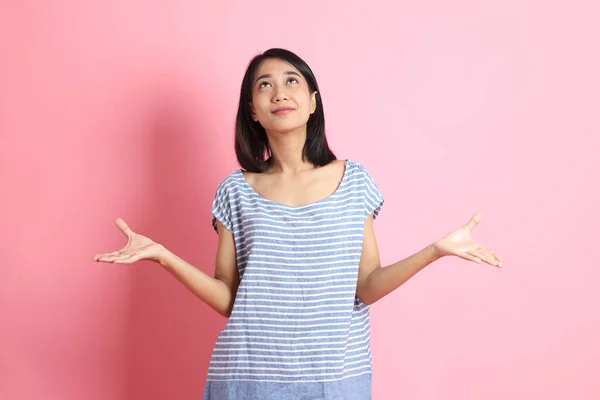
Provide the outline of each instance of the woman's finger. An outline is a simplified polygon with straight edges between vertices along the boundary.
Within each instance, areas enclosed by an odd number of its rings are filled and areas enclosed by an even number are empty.
[[[93,261],[104,261],[109,257],[113,255],[113,253],[105,253],[101,254],[98,254],[94,256]]]
[[[114,261],[114,263],[121,264],[131,264],[135,262],[140,260],[140,255],[136,253],[132,253],[127,256],[122,257],[118,258]]]
[[[115,222],[118,227],[125,235],[128,239],[133,235],[133,232],[124,220],[120,218],[117,218]]]
[[[485,249],[488,251],[489,251],[492,256],[501,263],[503,262],[502,257],[495,252],[490,249]]]
[[[483,212],[479,211],[470,219],[470,221],[464,226],[470,230],[473,230],[475,227],[481,220],[483,216]]]
[[[474,255],[469,252],[465,252],[461,257],[467,260],[474,261],[472,262],[480,263],[482,262],[481,258],[478,257]]]
[[[485,253],[486,255],[489,259],[494,261],[495,265],[502,267],[502,260],[500,256],[490,249],[479,245],[478,250],[481,252]]]
[[[121,251],[115,252],[101,256],[99,261],[109,262],[113,262],[118,259],[126,257],[127,257],[131,254],[129,252],[122,250]]]
[[[493,266],[498,266],[498,264],[496,260],[488,253],[484,250],[480,249],[472,249],[471,254],[479,258],[483,261]]]
[[[98,254],[93,258],[94,261],[98,261],[100,258],[105,259],[108,257],[118,256],[120,254],[124,251],[125,251],[125,249],[122,249],[108,253],[104,253]]]

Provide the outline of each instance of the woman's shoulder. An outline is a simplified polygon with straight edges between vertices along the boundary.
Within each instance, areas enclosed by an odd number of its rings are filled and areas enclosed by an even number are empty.
[[[349,160],[347,168],[350,168],[351,175],[353,175],[355,179],[367,185],[375,185],[375,179],[373,174],[369,171],[371,167],[364,166],[366,165],[362,163],[354,160]],[[377,175],[377,172],[374,173]]]
[[[217,191],[223,191],[221,192],[231,191],[231,189],[241,184],[240,178],[242,173],[242,170],[238,168],[229,173],[222,178],[219,182],[217,186]]]
[[[359,175],[368,174],[367,170],[364,164],[356,160],[351,159],[347,159],[347,168],[349,168],[351,172],[353,172]]]

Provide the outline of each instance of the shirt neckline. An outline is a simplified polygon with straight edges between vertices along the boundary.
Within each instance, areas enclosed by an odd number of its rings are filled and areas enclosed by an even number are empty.
[[[266,198],[261,195],[249,184],[243,174],[243,169],[238,169],[237,171],[239,175],[244,186],[249,189],[250,193],[255,197],[266,203],[272,204],[280,207],[294,210],[297,209],[302,209],[314,206],[332,200],[340,191],[345,182],[349,172],[349,165],[351,161],[347,158],[344,163],[344,172],[342,178],[339,183],[336,189],[333,193],[326,197],[322,199],[303,205],[297,206],[293,206],[272,200]]]

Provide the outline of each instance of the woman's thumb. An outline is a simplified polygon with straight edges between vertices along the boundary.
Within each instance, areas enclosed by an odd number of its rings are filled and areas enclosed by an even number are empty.
[[[119,229],[129,238],[133,232],[132,231],[126,223],[125,221],[120,218],[117,218],[115,222]]]

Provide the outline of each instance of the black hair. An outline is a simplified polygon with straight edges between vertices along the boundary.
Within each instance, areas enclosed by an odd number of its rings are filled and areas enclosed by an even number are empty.
[[[253,120],[251,114],[250,105],[252,101],[252,87],[256,72],[261,62],[267,59],[279,59],[288,63],[297,69],[307,81],[310,93],[316,92],[316,109],[310,116],[307,123],[307,130],[306,139],[302,153],[302,160],[307,160],[316,166],[326,165],[337,158],[328,146],[325,131],[325,121],[322,100],[316,79],[312,71],[305,61],[290,51],[279,48],[272,48],[256,56],[250,61],[242,81],[240,96],[235,128],[235,150],[237,159],[242,168],[251,172],[265,172],[268,167],[268,159],[266,153],[270,159],[272,153],[265,130],[260,123]]]

